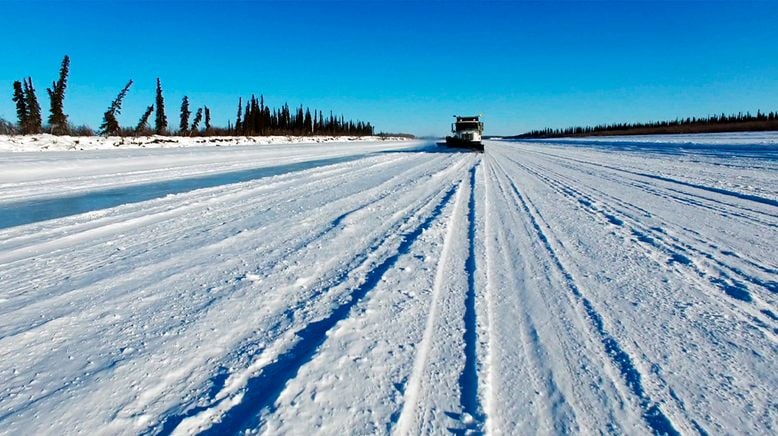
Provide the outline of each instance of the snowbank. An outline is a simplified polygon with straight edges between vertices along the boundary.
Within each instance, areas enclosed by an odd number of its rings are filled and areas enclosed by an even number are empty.
[[[170,148],[212,146],[221,146],[255,144],[265,145],[270,144],[290,144],[336,142],[361,142],[381,140],[408,140],[400,137],[356,136],[250,136],[228,137],[219,136],[207,137],[153,136],[132,137],[100,136],[83,137],[65,136],[56,136],[48,134],[36,135],[0,135],[0,151],[26,152],[33,151],[53,151],[86,150],[148,148]]]
[[[690,134],[633,135],[615,136],[564,137],[560,138],[548,138],[533,140],[539,142],[565,143],[569,142],[594,143],[612,143],[616,142],[623,143],[644,143],[667,144],[696,144],[717,145],[721,144],[734,145],[778,145],[778,132],[772,131],[762,131],[760,132],[737,132]]]

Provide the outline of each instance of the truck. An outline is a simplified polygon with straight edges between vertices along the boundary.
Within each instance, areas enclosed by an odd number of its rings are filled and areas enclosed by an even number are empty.
[[[471,116],[462,116],[454,115],[456,121],[452,124],[451,129],[453,136],[446,136],[445,146],[454,147],[470,148],[476,150],[483,151],[484,147],[481,141],[484,127],[483,122],[480,121],[481,115]]]

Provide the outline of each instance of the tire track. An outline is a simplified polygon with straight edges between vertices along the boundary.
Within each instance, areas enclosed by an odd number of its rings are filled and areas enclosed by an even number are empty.
[[[324,339],[323,333],[329,330],[340,318],[325,315],[321,323],[312,322],[312,341],[306,336],[301,345],[297,335],[285,334],[286,339],[280,338],[274,341],[280,345],[258,350],[259,357],[249,357],[258,365],[253,365],[247,369],[247,373],[259,373],[250,378],[259,380],[253,384],[259,386],[269,386],[269,388],[252,388],[252,392],[272,391],[276,397],[284,386],[271,383],[267,378],[270,373],[263,370],[264,363],[277,362],[277,358],[268,356],[285,354],[291,362],[297,362],[301,365],[291,364],[298,368],[312,357],[312,353]],[[341,301],[346,299],[350,302],[348,306],[338,305],[339,315],[343,315],[380,280],[381,275],[396,261],[400,254],[394,255],[381,261],[381,258],[390,254],[382,254],[386,248],[398,243],[395,238],[384,238],[383,241],[366,242],[370,248],[362,253],[376,252],[380,259],[375,259],[375,255],[358,256],[343,267],[333,272],[334,276],[321,279],[321,283],[339,287],[343,284],[353,283],[355,279],[348,278],[354,274],[367,274],[368,280],[356,290],[347,291],[346,297],[337,297]],[[406,250],[414,240],[439,214],[454,192],[452,187],[448,192],[433,191],[429,197],[425,196],[421,205],[411,205],[394,214],[389,223],[386,228],[380,231],[380,235],[391,235],[398,231],[403,236],[402,249]],[[163,428],[170,430],[179,422],[191,417],[217,409],[221,406],[234,406],[229,402],[243,394],[238,391],[237,395],[229,393],[217,395],[207,402],[211,406],[195,408],[169,418]],[[306,298],[300,300],[299,304],[293,303],[287,306],[285,317],[292,318],[296,313],[307,314],[309,306],[318,305],[316,296],[332,293],[326,287],[319,290],[312,289]],[[458,173],[463,161],[456,165],[445,170],[429,179],[422,179],[417,182],[428,184],[433,181],[436,186],[449,184],[446,179]],[[243,412],[231,415],[233,424],[240,422],[251,427],[254,419],[258,419],[251,410],[245,401],[236,403],[243,404]],[[438,208],[426,213],[431,215],[409,235],[407,228],[415,221],[419,221],[434,200],[445,194],[444,201],[439,199]],[[249,343],[238,348],[240,350],[252,348]],[[380,261],[381,268],[371,266]],[[273,403],[265,402],[266,409]],[[279,332],[287,328],[279,326]],[[244,351],[239,351],[237,355],[243,355]],[[282,369],[274,366],[276,372]],[[420,218],[410,219],[412,215]],[[289,348],[293,351],[283,351]],[[367,272],[357,273],[363,270]],[[289,375],[295,375],[285,371]]]
[[[547,292],[555,287],[556,282],[534,244],[526,245],[535,231],[520,214],[521,209],[510,189],[510,183],[496,161],[490,159],[487,166],[491,171],[488,187],[487,202],[498,204],[493,198],[492,181],[504,202],[491,209],[504,211],[508,217],[500,220],[499,226],[493,226],[491,216],[487,216],[487,225],[496,236],[487,240],[489,310],[490,314],[490,344],[487,358],[490,389],[487,404],[497,404],[495,386],[530,381],[531,389],[524,390],[524,397],[511,401],[528,405],[510,415],[510,408],[501,411],[502,417],[489,412],[487,424],[490,432],[523,433],[540,430],[551,433],[589,432],[607,425],[615,432],[620,431],[616,428],[623,419],[614,416],[613,396],[617,394],[616,383],[609,379],[609,383],[602,379],[611,375],[589,370],[604,364],[590,360],[587,356],[596,355],[595,344],[580,340],[581,330],[587,328],[586,322],[575,309],[576,301],[567,293],[556,294]],[[519,332],[521,349],[514,351],[513,338]],[[541,274],[550,281],[540,285],[535,278]],[[599,426],[590,422],[597,415],[603,415]],[[548,315],[536,320],[532,314],[539,311]],[[494,335],[499,327],[503,330],[504,339]],[[511,363],[506,367],[497,370],[499,361]],[[523,229],[521,235],[513,235],[516,229]],[[561,369],[552,362],[563,361]],[[500,258],[505,264],[498,264]]]
[[[494,263],[490,259],[496,259],[493,237],[495,233],[494,214],[490,212],[496,208],[492,199],[492,178],[488,177],[490,170],[490,165],[485,157],[484,174],[484,206],[482,210],[486,211],[484,221],[484,228],[485,238],[484,242],[486,279],[483,299],[485,303],[486,323],[486,344],[484,354],[484,378],[483,389],[485,421],[484,426],[487,434],[492,435],[496,434],[495,424],[497,405],[495,390],[497,385],[495,381],[495,349],[497,342],[494,325],[496,321],[495,310],[495,289],[493,277],[495,273]]]
[[[516,315],[518,319],[518,336],[522,354],[526,359],[525,368],[529,377],[529,384],[533,393],[543,393],[542,399],[531,401],[535,410],[534,423],[527,423],[526,429],[531,428],[542,429],[560,434],[580,431],[575,414],[559,388],[553,373],[549,367],[540,363],[549,360],[549,354],[539,336],[535,323],[526,311],[518,309]],[[504,229],[498,229],[496,239],[500,246],[509,248]],[[518,291],[520,288],[513,275],[508,274],[508,289]],[[502,266],[506,267],[514,262],[509,258],[507,250],[501,250]],[[520,225],[514,221],[513,225]]]
[[[426,321],[424,331],[405,390],[402,409],[392,432],[397,435],[409,435],[430,432],[440,418],[431,415],[430,408],[436,406],[427,390],[435,388],[427,386],[434,381],[427,368],[434,362],[429,361],[432,348],[441,346],[440,342],[451,339],[437,331],[441,328],[441,310],[446,317],[452,315],[452,307],[456,302],[452,301],[461,290],[461,283],[456,283],[457,276],[451,277],[453,266],[460,262],[464,264],[464,260],[457,257],[462,253],[458,250],[463,228],[467,225],[465,221],[467,214],[466,206],[467,198],[472,190],[472,186],[464,186],[464,181],[459,186],[453,214],[449,221],[441,256],[437,268],[432,294],[432,301]],[[440,379],[434,382],[441,383]]]
[[[338,306],[325,318],[310,323],[293,334],[298,338],[292,346],[263,367],[259,373],[249,378],[237,404],[230,408],[210,427],[203,430],[202,434],[215,435],[241,432],[261,425],[261,415],[266,409],[272,412],[273,404],[288,381],[294,378],[302,366],[313,358],[319,348],[327,338],[327,333],[341,320],[350,316],[351,309],[364,298],[379,282],[386,271],[390,269],[401,255],[407,254],[411,246],[421,234],[437,218],[456,192],[456,185],[444,193],[442,198],[427,217],[421,220],[421,216],[416,216],[420,223],[400,236],[399,245],[394,253],[373,267],[365,277],[363,283],[351,292],[347,300]],[[159,434],[168,434],[184,419],[192,415],[188,414],[180,417],[172,416],[160,428]],[[196,412],[202,413],[203,409]]]
[[[645,389],[642,382],[643,376],[634,364],[633,359],[615,338],[607,331],[602,317],[591,302],[583,293],[576,283],[574,279],[562,262],[554,249],[547,233],[543,230],[538,213],[530,201],[521,194],[513,181],[509,180],[514,195],[523,210],[527,215],[549,257],[560,273],[564,277],[569,290],[581,304],[587,317],[598,336],[606,354],[612,363],[618,370],[625,384],[636,399],[642,411],[642,416],[647,426],[656,434],[680,435],[671,421],[662,410],[657,402],[652,399]]]
[[[123,209],[130,209],[119,215],[105,215],[98,217],[96,224],[94,218],[85,221],[76,217],[68,217],[57,221],[57,226],[48,226],[44,223],[33,227],[34,231],[21,233],[12,229],[0,231],[0,244],[8,251],[20,246],[29,251],[34,244],[46,244],[45,251],[34,252],[31,254],[50,253],[57,248],[49,244],[60,239],[79,239],[79,235],[88,236],[85,232],[90,232],[135,218],[151,218],[158,214],[163,216],[175,214],[177,209],[190,209],[202,213],[205,208],[218,206],[220,215],[227,216],[233,212],[265,205],[264,211],[275,208],[295,197],[296,193],[301,191],[311,195],[320,194],[362,174],[368,174],[384,166],[390,166],[403,162],[402,156],[398,158],[375,162],[354,169],[354,162],[333,165],[305,171],[284,174],[264,180],[207,188],[203,192],[208,196],[203,200],[192,200],[194,196],[185,194],[162,200],[153,200],[141,206],[123,205]],[[186,225],[191,225],[192,218],[201,218],[193,213],[180,213],[178,219],[188,218]],[[0,258],[0,262],[6,263],[27,258],[11,257],[7,252],[4,257]],[[189,233],[203,224],[194,219],[195,226],[181,228]],[[102,212],[86,215],[90,217]],[[62,221],[67,222],[66,226],[62,226]],[[310,185],[315,187],[311,192]]]
[[[720,289],[722,293],[731,299],[730,307],[745,320],[774,340],[774,334],[778,333],[778,324],[773,316],[775,308],[758,296],[752,294],[744,281],[760,287],[767,292],[775,293],[778,286],[772,282],[767,282],[743,271],[736,267],[723,262],[709,253],[714,244],[704,240],[698,241],[708,246],[702,249],[693,246],[691,242],[684,241],[664,230],[642,224],[639,218],[624,211],[614,211],[604,202],[596,202],[589,196],[574,189],[572,185],[556,181],[511,159],[506,158],[516,165],[550,187],[564,198],[569,199],[573,204],[579,203],[590,216],[616,226],[626,239],[631,239],[636,243],[642,245],[650,252],[656,253],[667,259],[667,263],[675,265],[700,279],[702,284],[707,283]],[[633,206],[590,186],[590,191],[624,208]],[[707,269],[699,264],[703,259],[712,263]],[[761,268],[764,272],[773,273],[769,269]],[[550,169],[546,173],[559,175]],[[670,225],[665,221],[664,226]]]
[[[10,228],[49,220],[98,211],[128,204],[142,203],[151,200],[184,193],[227,185],[265,179],[270,177],[317,167],[357,160],[362,156],[355,155],[343,157],[285,164],[269,167],[251,169],[234,172],[206,175],[189,178],[178,178],[155,183],[116,187],[102,191],[90,191],[65,196],[39,199],[28,201],[2,204],[7,213],[0,217],[0,228]]]
[[[242,214],[245,220],[254,216],[243,212],[257,209],[261,204],[266,212],[290,202],[289,198],[328,198],[322,195],[334,186],[343,185],[342,174],[338,174],[336,179],[329,183],[318,184],[311,195],[296,197],[296,189],[283,189],[267,198],[256,194],[266,189],[262,186],[242,191],[246,187],[238,186],[229,189],[230,195],[226,197],[222,192],[203,201],[193,201],[187,197],[173,204],[163,203],[148,211],[139,211],[134,221],[127,225],[127,213],[112,218],[107,224],[114,232],[144,225],[144,230],[155,232],[155,238],[140,238],[133,234],[127,241],[112,241],[113,245],[122,247],[121,258],[110,256],[93,256],[100,260],[62,270],[71,280],[59,279],[64,283],[58,287],[57,295],[47,294],[46,298],[63,297],[69,292],[84,288],[78,281],[78,276],[129,258],[140,258],[126,266],[136,273],[159,262],[159,259],[145,260],[141,254],[174,244],[196,245],[196,251],[201,252],[268,233],[283,235],[283,243],[265,257],[265,265],[271,264],[273,260],[289,254],[321,237],[327,231],[310,234],[312,230],[302,227],[285,232],[279,230],[289,226],[283,222],[276,222],[268,218],[263,222],[247,224],[233,217]],[[417,178],[416,174],[425,170],[433,164],[428,162],[409,168],[368,190],[358,190],[324,207],[337,212],[337,205],[353,203],[354,198],[361,199],[356,210],[367,207],[392,195],[410,190],[416,183],[408,184],[406,180]],[[231,236],[212,241],[213,236],[202,229],[203,225],[201,213],[208,210],[215,211],[222,223],[229,223]],[[83,232],[73,233],[69,232],[64,238],[67,242],[71,238],[81,245],[67,246],[68,250],[80,249],[82,244],[100,249],[92,238],[79,243],[92,228]],[[175,232],[157,233],[154,228],[165,227],[168,220],[176,220],[177,228]],[[295,221],[305,214],[305,209],[292,209],[284,221]],[[15,306],[5,306],[4,310],[30,305],[32,296],[15,300]],[[30,282],[20,282],[14,295],[20,296],[30,288]],[[340,224],[349,214],[340,213],[325,230]],[[17,268],[29,267],[25,262],[16,261]],[[362,171],[351,171],[353,177],[361,177]],[[149,220],[156,221],[155,227],[149,227]],[[188,234],[188,240],[182,240],[181,233]],[[451,168],[445,168],[441,173],[451,173]],[[14,268],[5,271],[10,275],[14,275]],[[372,165],[364,172],[368,172],[376,166]],[[154,273],[157,269],[148,270],[148,274]],[[46,256],[56,257],[56,252]],[[191,235],[198,237],[194,242]],[[12,289],[14,283],[7,283]],[[225,233],[222,227],[218,232]],[[92,286],[100,284],[93,281]]]
[[[758,216],[772,218],[772,215],[759,210],[751,209],[742,205],[735,205],[717,200],[713,198],[705,197],[667,187],[662,188],[669,192],[663,192],[657,184],[632,178],[620,176],[617,169],[608,166],[604,167],[585,161],[578,162],[576,159],[564,156],[560,156],[534,150],[528,152],[545,158],[556,163],[562,167],[594,177],[638,189],[648,194],[664,199],[679,203],[685,206],[697,207],[718,214],[723,217],[737,217],[752,223],[775,229],[778,224],[756,217]],[[611,171],[601,171],[597,173],[592,171],[597,168],[604,169],[610,169]],[[588,166],[575,165],[574,163],[581,163],[588,164]],[[706,202],[722,206],[716,207],[706,204]],[[744,210],[757,215],[756,216],[743,213]],[[592,168],[591,170],[585,168]]]
[[[680,185],[743,200],[749,200],[770,206],[778,206],[778,201],[762,197],[686,182],[662,176],[622,169],[602,164],[595,163],[566,156],[560,156],[538,151],[531,151],[531,153],[545,156],[565,167],[619,183],[624,183],[621,178],[616,178],[616,174],[628,174],[646,178],[650,181],[657,180]],[[699,200],[689,200],[674,195],[662,193],[657,184],[626,177],[630,185],[651,194],[677,201],[685,205],[693,205],[728,215],[740,217],[755,223],[774,228],[778,225],[742,213],[743,210],[769,218],[775,218],[774,214],[740,205],[725,202],[712,198],[685,191],[681,191],[666,187],[663,189]],[[585,170],[580,166],[575,166],[569,162],[583,164],[589,167],[610,170],[611,174],[603,171],[599,174],[594,174]],[[705,205],[702,201],[710,202],[724,206],[727,210]]]
[[[475,273],[475,191],[476,171],[480,164],[480,159],[470,168],[468,177],[462,183],[453,214],[450,220],[441,258],[437,268],[432,302],[423,337],[405,393],[403,404],[393,433],[399,435],[416,434],[440,431],[445,427],[441,422],[442,417],[433,410],[446,410],[445,415],[456,421],[456,426],[447,428],[450,432],[461,433],[481,432],[484,419],[478,391],[479,387],[477,344],[477,323],[475,305],[476,292]],[[445,390],[440,384],[450,385],[451,389],[458,392],[458,398],[439,398]],[[445,361],[463,351],[464,357],[463,362]],[[451,374],[459,372],[457,380],[446,378],[445,374]],[[461,330],[462,334],[458,339],[457,332]]]
[[[479,158],[478,165],[471,168],[470,173],[468,212],[468,254],[464,264],[467,272],[467,293],[465,301],[465,312],[464,316],[465,330],[462,338],[465,345],[465,365],[459,381],[461,391],[460,402],[463,411],[464,421],[470,431],[481,431],[484,419],[483,408],[480,403],[477,345],[476,292],[476,203],[475,191],[476,183],[476,171],[483,159]]]
[[[446,159],[441,158],[424,165],[424,170],[405,171],[406,175],[396,180],[397,186],[408,186],[399,190],[394,187],[387,187],[386,191],[391,194],[384,199],[391,199],[391,203],[377,208],[371,207],[367,210],[363,210],[358,214],[362,216],[374,213],[382,207],[386,210],[392,211],[392,215],[387,217],[386,222],[364,234],[372,238],[359,242],[365,244],[365,253],[378,249],[385,250],[385,245],[394,243],[396,238],[393,236],[387,239],[387,235],[393,235],[398,229],[402,230],[407,226],[406,222],[412,215],[425,208],[428,202],[440,197],[441,186],[447,186],[449,182],[459,172],[459,164],[449,167],[444,167],[439,172],[430,171],[440,169],[441,165],[447,163]],[[220,268],[233,269],[236,265],[241,276],[228,277],[225,283],[213,283],[217,288],[224,288],[219,292],[213,292],[203,289],[204,293],[215,295],[217,299],[209,301],[202,306],[193,300],[186,300],[185,303],[197,303],[194,307],[182,307],[177,300],[172,306],[162,304],[154,317],[166,318],[168,313],[172,317],[177,316],[182,313],[186,313],[187,317],[182,320],[183,324],[177,328],[183,330],[185,325],[191,325],[207,315],[213,315],[212,307],[221,299],[230,298],[237,292],[241,293],[251,286],[249,281],[240,279],[247,266],[243,259],[230,259]],[[198,268],[199,261],[185,269],[180,271],[173,265],[174,274],[155,284],[152,288],[173,289],[180,287],[182,281],[191,285],[191,278],[186,278],[193,268]],[[289,321],[289,317],[315,315],[316,311],[311,310],[317,303],[321,304],[321,299],[314,300],[300,306],[302,313],[287,312],[278,312],[279,320],[267,322],[271,331],[282,327]],[[87,302],[78,302],[71,304],[61,305],[58,310],[78,311],[81,306],[97,309],[101,303],[90,300],[94,293],[94,289],[86,289],[78,292],[79,298],[84,297]],[[346,286],[355,279],[348,279],[343,275],[349,271],[339,268],[333,270],[330,276],[321,278],[321,286],[320,291],[326,291],[326,286],[332,286],[333,282],[338,283],[344,282]],[[236,242],[246,243],[245,238],[261,240],[254,235],[244,235],[243,241],[225,240],[216,242],[217,251],[221,251]],[[369,260],[365,257],[360,256],[351,261],[355,267]],[[98,295],[99,299],[112,298],[111,302],[115,303],[117,294],[112,292],[106,295]],[[377,193],[383,195],[384,191],[380,189],[370,192],[364,197],[373,200]],[[136,412],[127,413],[131,416],[146,412],[145,406],[141,406]],[[47,319],[61,319],[66,315],[47,314]],[[222,376],[217,374],[212,381],[217,386],[224,383],[218,379]],[[160,264],[153,267],[165,270],[172,266],[169,264]],[[343,221],[352,220],[347,217],[343,217],[335,225],[349,225]],[[284,258],[288,258],[290,253],[282,251],[277,252]],[[145,278],[132,276],[143,284]],[[185,402],[182,406],[177,405],[174,410],[180,407],[186,408],[189,402]],[[212,260],[212,256],[204,252],[200,257],[208,257]],[[328,205],[337,211],[338,203]],[[328,295],[327,298],[338,299],[339,295]],[[79,311],[78,319],[88,315]],[[202,387],[206,390],[213,389],[207,385],[211,382]],[[398,203],[401,207],[394,208],[393,203]],[[302,236],[309,231],[302,229]],[[88,381],[90,377],[84,377],[82,381]],[[104,326],[101,319],[97,324]],[[304,301],[308,301],[307,297],[301,297]],[[223,366],[232,366],[228,362]],[[87,311],[90,315],[94,310]],[[197,248],[202,251],[202,246]],[[408,178],[413,179],[410,183]],[[418,175],[423,172],[423,176]],[[165,295],[170,292],[165,291]]]
[[[668,233],[662,227],[650,227],[641,223],[640,217],[629,213],[624,210],[617,212],[608,212],[609,206],[605,202],[599,207],[595,206],[595,201],[588,195],[576,190],[569,184],[555,181],[514,161],[518,165],[555,189],[566,198],[570,198],[579,203],[589,212],[599,213],[606,217],[610,223],[622,226],[623,222],[619,224],[615,214],[623,214],[627,216],[632,224],[633,229],[638,228],[640,232],[633,232],[640,242],[650,242],[646,235],[650,235],[654,238],[663,240],[668,237],[672,241],[666,241],[667,246],[682,250],[689,250],[700,256],[718,264],[720,268],[728,269],[733,273],[740,276],[744,280],[763,287],[773,293],[778,292],[773,290],[776,285],[759,279],[740,270],[735,267],[720,260],[709,253],[711,251],[718,251],[722,256],[733,257],[745,262],[750,266],[764,273],[771,275],[778,274],[777,270],[758,264],[753,259],[748,259],[720,247],[714,243],[701,237],[698,232],[686,227],[677,228],[676,234],[692,234],[697,243],[705,245],[702,249],[693,246],[691,242],[685,241],[678,237]],[[632,209],[644,217],[651,217],[651,213],[631,203],[626,202],[593,187],[587,187],[590,191],[603,198],[610,199],[610,202],[618,205],[625,209]],[[555,174],[560,178],[565,178],[552,170],[544,169],[544,172]],[[663,227],[669,226],[678,227],[664,220]],[[567,181],[573,183],[572,179]]]
[[[117,247],[112,253],[95,256],[92,262],[74,265],[60,273],[57,294],[61,295],[85,285],[78,281],[78,277],[113,264],[121,264],[130,257],[134,261],[126,266],[137,271],[160,260],[147,260],[141,255],[163,247],[198,244],[198,252],[214,244],[212,230],[203,226],[202,216],[221,221],[218,231],[223,234],[225,227],[229,227],[230,238],[239,239],[244,238],[252,232],[272,231],[273,222],[245,224],[241,222],[252,216],[247,212],[267,204],[266,210],[280,207],[289,202],[289,194],[293,198],[300,186],[293,186],[265,195],[260,195],[269,188],[264,184],[259,186],[236,185],[225,190],[210,192],[205,200],[193,200],[192,196],[174,197],[169,201],[158,200],[149,205],[130,207],[128,211],[117,210],[118,214],[69,226],[46,240],[26,245],[16,250],[7,251],[0,256],[0,262],[6,262],[5,275],[23,277],[23,274],[15,274],[15,270],[23,270],[29,266],[27,262],[31,259],[39,263],[45,259],[57,257],[61,252],[77,250],[86,257],[91,251],[100,250],[106,242]],[[314,195],[325,193],[327,189],[343,183],[343,177],[348,175],[348,167],[337,172],[334,177],[324,179],[314,191]],[[140,229],[147,232],[166,227],[174,220],[177,232],[156,232],[154,238],[140,238],[133,230]],[[6,285],[15,290],[13,296],[20,296],[31,290],[31,284],[27,281],[14,282],[9,280]],[[30,298],[36,298],[37,293],[15,300],[18,307],[30,305]],[[292,216],[300,216],[303,210],[293,211]],[[247,231],[247,227],[258,227],[258,228]],[[301,185],[297,178],[292,181]],[[29,234],[34,235],[41,233],[37,231]],[[291,238],[298,233],[290,233]]]
[[[775,274],[776,270],[759,265],[752,260],[742,258],[729,251],[720,249],[717,245],[710,241],[697,237],[697,242],[706,246],[702,249],[695,247],[690,241],[684,241],[660,228],[643,225],[640,218],[623,210],[617,212],[609,211],[610,207],[604,202],[599,207],[591,197],[571,187],[573,181],[568,179],[569,184],[555,181],[513,160],[513,163],[517,165],[554,189],[564,197],[580,203],[589,212],[602,215],[612,224],[622,227],[626,227],[621,219],[616,216],[620,214],[625,215],[633,228],[633,233],[641,242],[651,242],[646,235],[650,234],[653,238],[661,240],[667,245],[669,251],[676,250],[692,252],[696,256],[703,257],[717,264],[720,269],[726,269],[735,274],[741,276],[741,279],[762,287],[766,290],[775,293],[773,289],[777,285],[759,279],[742,271],[735,267],[720,260],[708,253],[712,250],[718,251],[723,255],[733,257],[748,262],[750,266],[767,274]],[[610,199],[610,202],[618,205],[625,209],[634,209],[644,217],[653,215],[644,209],[615,197],[593,187],[587,188],[600,197]],[[684,227],[679,229],[679,233],[691,233],[697,235],[698,233],[691,229]],[[565,178],[549,169],[543,169],[546,173],[554,174],[560,178]],[[663,222],[664,226],[675,226],[668,222]],[[635,227],[639,229],[639,232],[634,231]],[[671,259],[675,253],[671,253]]]

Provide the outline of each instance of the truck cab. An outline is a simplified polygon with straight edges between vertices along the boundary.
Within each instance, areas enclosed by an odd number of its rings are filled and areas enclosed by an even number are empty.
[[[483,150],[483,146],[481,142],[484,125],[480,120],[480,116],[459,116],[455,115],[456,121],[451,125],[451,129],[453,136],[446,136],[446,145],[456,147],[475,148],[473,149]]]

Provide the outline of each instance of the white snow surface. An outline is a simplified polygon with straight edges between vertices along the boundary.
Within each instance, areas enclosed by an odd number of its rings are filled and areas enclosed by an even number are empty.
[[[146,148],[169,148],[242,145],[249,144],[253,145],[314,143],[333,142],[370,142],[378,140],[406,140],[400,137],[350,136],[215,136],[200,137],[162,136],[157,135],[136,137],[100,136],[56,136],[48,134],[37,134],[35,135],[0,135],[0,152],[5,151],[73,151]]]
[[[460,152],[419,141],[372,141],[144,149],[140,147],[77,152],[0,152],[0,434],[226,434],[248,432],[267,434],[599,434],[775,434],[778,430],[778,180],[777,135],[732,134],[666,139],[658,148],[653,138],[564,140],[486,142],[485,153]]]
[[[671,134],[647,135],[601,136],[549,139],[541,140],[554,143],[570,141],[577,141],[589,143],[612,143],[617,142],[671,144],[712,145],[724,145],[728,146],[739,145],[750,147],[757,145],[778,145],[778,132],[772,131],[759,131],[755,132],[710,133],[702,134]]]

